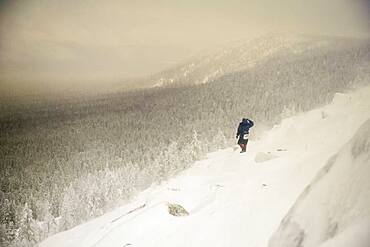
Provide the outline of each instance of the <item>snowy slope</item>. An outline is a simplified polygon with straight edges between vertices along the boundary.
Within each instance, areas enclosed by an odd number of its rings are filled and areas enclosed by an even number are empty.
[[[207,159],[197,162],[189,169],[166,182],[152,187],[141,193],[130,203],[98,218],[65,232],[54,235],[40,244],[44,247],[49,246],[168,246],[267,246],[269,239],[278,228],[281,221],[288,212],[306,186],[315,178],[316,174],[339,149],[353,137],[356,131],[370,116],[370,86],[349,94],[337,94],[330,105],[285,120],[258,140],[250,143],[246,154],[242,154],[230,148],[209,154]],[[181,205],[189,212],[189,216],[175,217],[168,213],[168,203],[176,203]],[[343,205],[348,208],[356,207],[354,199],[352,204]],[[349,223],[352,217],[349,213],[345,218]],[[307,211],[307,217],[312,217],[311,211]],[[306,210],[297,212],[304,215]],[[358,191],[351,191],[355,196]],[[327,181],[332,183],[335,179]]]
[[[291,210],[282,222],[278,230],[271,239],[269,246],[273,247],[298,246],[312,247],[319,246],[325,247],[334,246],[361,246],[365,247],[370,246],[370,181],[368,176],[370,175],[370,120],[367,120],[362,126],[351,141],[345,144],[343,148],[334,156],[330,159],[326,166],[322,168],[318,175],[308,187],[304,191]]]

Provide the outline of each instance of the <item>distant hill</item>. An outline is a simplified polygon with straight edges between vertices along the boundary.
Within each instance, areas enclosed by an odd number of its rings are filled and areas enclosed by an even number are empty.
[[[146,79],[146,85],[155,87],[166,86],[196,84],[207,83],[225,75],[253,68],[266,62],[272,57],[291,55],[297,57],[303,56],[314,51],[333,49],[340,49],[366,42],[363,40],[355,40],[346,38],[319,36],[296,35],[278,34],[271,34],[246,41],[238,41],[215,52],[197,56],[175,67],[156,74]]]

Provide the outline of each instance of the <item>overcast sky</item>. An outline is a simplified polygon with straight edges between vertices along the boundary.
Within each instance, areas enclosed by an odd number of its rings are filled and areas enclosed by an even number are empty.
[[[370,28],[370,6],[367,0],[230,0],[104,0],[0,0],[0,89],[2,94],[54,89],[61,89],[91,86],[98,87],[113,81],[145,76],[170,67],[192,55],[207,49],[212,49],[231,41],[250,38],[271,31],[278,31],[353,36],[368,36]]]

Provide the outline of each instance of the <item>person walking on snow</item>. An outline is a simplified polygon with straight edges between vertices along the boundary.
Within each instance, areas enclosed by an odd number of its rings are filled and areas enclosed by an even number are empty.
[[[249,119],[244,118],[243,118],[241,123],[240,121],[237,131],[236,138],[239,138],[238,143],[241,148],[241,152],[240,153],[246,152],[246,149],[248,141],[249,134],[249,130],[254,124],[254,122],[253,121]]]

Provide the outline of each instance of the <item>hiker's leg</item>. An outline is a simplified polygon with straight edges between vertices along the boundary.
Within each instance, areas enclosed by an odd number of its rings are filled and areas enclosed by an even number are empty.
[[[240,143],[239,145],[241,149],[242,151],[243,149],[244,144]]]
[[[244,151],[246,151],[248,140],[247,138],[245,145],[244,143]]]

